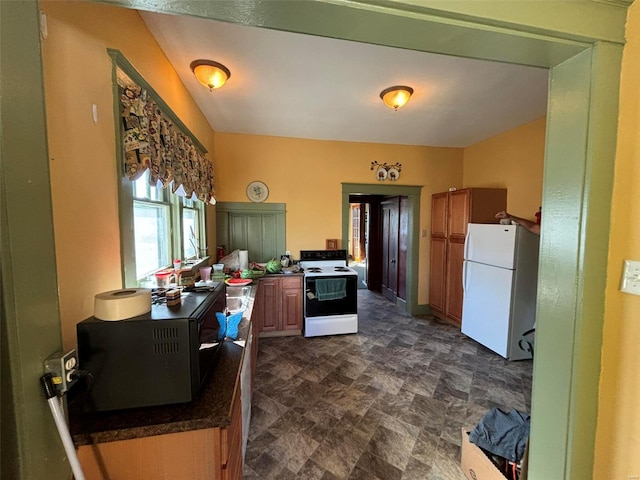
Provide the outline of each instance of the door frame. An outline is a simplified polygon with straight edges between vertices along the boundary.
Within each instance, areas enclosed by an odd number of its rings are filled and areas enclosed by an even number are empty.
[[[430,312],[427,305],[418,306],[418,276],[420,205],[422,186],[372,184],[342,183],[342,245],[349,245],[350,240],[349,235],[350,207],[349,195],[358,195],[397,196],[404,196],[408,198],[407,207],[408,224],[407,229],[407,253],[406,262],[407,292],[405,301],[397,297],[397,306],[413,315],[426,314]]]
[[[248,7],[246,1],[208,2],[189,0],[108,0],[111,5],[202,17],[243,24],[445,54],[550,68],[551,83],[546,148],[543,198],[544,218],[541,240],[538,352],[534,365],[530,473],[532,479],[592,478],[600,360],[602,331],[612,189],[618,114],[618,98],[626,9],[630,3],[623,0],[579,2],[526,2],[515,9],[504,8],[504,1],[451,2],[401,0],[383,3],[376,0],[296,2],[279,1],[257,2]],[[22,171],[48,172],[42,69],[38,50],[39,33],[37,0],[1,2],[2,42],[16,47],[2,56],[1,161],[21,165]],[[7,207],[12,197],[2,194],[2,251],[3,299],[14,308],[13,299],[33,298],[30,280],[35,272],[48,271],[46,292],[40,292],[41,304],[57,311],[55,274],[51,206],[45,187],[38,185],[37,209],[31,208],[26,217],[37,214],[38,225],[28,233],[10,220],[18,212]],[[36,398],[36,360],[53,344],[60,344],[58,313],[39,316],[31,304],[26,317],[16,309],[1,318],[8,334],[9,360],[13,383],[9,383],[13,400]],[[48,457],[55,468],[65,468],[61,456],[50,451],[53,427],[42,424],[30,431],[27,424],[36,424],[39,419],[30,417],[21,403],[14,403],[10,418],[15,428],[19,470],[29,472]],[[34,336],[23,323],[32,318],[41,332],[52,331],[46,346],[36,345],[26,362],[21,362],[28,351],[19,352]],[[17,191],[25,185],[22,178],[5,174],[3,187]],[[406,297],[415,303],[418,282],[413,282]],[[408,262],[417,261],[417,241],[413,241]],[[37,236],[39,245],[25,252]],[[32,206],[35,200],[21,191],[18,198],[28,197]],[[29,90],[28,102],[17,104]],[[45,412],[45,407],[33,407],[30,411]],[[410,226],[417,231],[419,218]],[[571,215],[563,215],[564,208],[570,208]],[[543,350],[550,358],[540,360]],[[24,129],[15,128],[24,119]],[[26,396],[26,387],[35,391]],[[15,245],[18,252],[7,253]]]

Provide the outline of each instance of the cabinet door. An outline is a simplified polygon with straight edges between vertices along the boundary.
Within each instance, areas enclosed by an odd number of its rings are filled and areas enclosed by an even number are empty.
[[[430,264],[429,304],[432,310],[438,313],[444,313],[445,309],[445,290],[446,268],[446,250],[447,242],[445,238],[432,237],[431,241]]]
[[[284,288],[281,295],[282,301],[281,320],[282,318],[282,330],[301,330],[302,326],[302,296],[300,288]]]
[[[279,329],[280,306],[280,286],[279,279],[273,278],[261,278],[258,292],[259,314],[259,331],[266,332],[274,331]]]
[[[242,407],[240,397],[236,396],[232,406],[231,423],[227,428],[222,429],[222,470],[222,480],[242,480],[243,454],[242,411]]]
[[[449,191],[432,195],[431,232],[431,236],[445,237],[447,234],[448,202],[449,196]]]
[[[446,296],[445,305],[446,303],[446,317],[460,326],[462,318],[463,292],[462,276],[464,253],[464,237],[462,240],[450,239],[447,260],[447,273]]]
[[[303,313],[302,304],[302,277],[297,276],[295,277],[282,278],[281,282],[282,286],[281,297],[281,330],[301,330]]]
[[[450,192],[449,203],[448,208],[449,206],[448,230],[450,239],[455,238],[464,240],[467,230],[467,225],[469,221],[470,193],[470,189],[464,189]]]

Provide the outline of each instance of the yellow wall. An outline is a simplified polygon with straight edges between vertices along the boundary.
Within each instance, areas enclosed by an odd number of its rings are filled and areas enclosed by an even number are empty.
[[[269,202],[287,203],[287,248],[296,258],[300,249],[322,249],[327,238],[341,238],[341,182],[379,185],[370,168],[372,161],[403,164],[398,184],[422,186],[419,230],[429,233],[431,195],[451,187],[476,186],[501,186],[509,189],[509,205],[515,213],[535,214],[540,198],[544,136],[544,119],[464,149],[459,149],[311,140],[234,134],[215,134],[195,105],[136,11],[79,2],[44,1],[41,6],[47,17],[49,34],[43,45],[57,263],[64,345],[69,349],[75,342],[75,324],[93,313],[93,298],[96,293],[121,287],[120,258],[114,131],[112,112],[111,63],[106,48],[119,49],[204,145],[215,162],[217,200],[227,202],[246,202],[246,185],[253,180],[263,180],[270,188]],[[419,304],[428,304],[429,241],[421,235],[419,247]],[[209,213],[210,251],[215,245],[215,212],[211,207]],[[99,105],[99,123],[94,126],[91,116],[91,103]]]
[[[402,163],[402,170],[397,185],[421,185],[420,228],[429,230],[431,194],[462,185],[462,149],[311,140],[277,137],[216,133],[215,157],[220,181],[217,187],[218,200],[225,202],[247,202],[246,187],[252,180],[264,181],[270,189],[267,202],[286,203],[286,248],[298,259],[300,249],[325,249],[325,239],[342,237],[341,220],[342,183],[378,184],[371,167],[371,161],[390,164]],[[429,249],[428,238],[420,238],[419,250],[420,259],[418,303],[428,304],[428,267]]]
[[[603,337],[602,363],[594,474],[593,479],[627,479],[640,477],[640,356],[638,352],[638,342],[640,338],[640,297],[619,292],[619,287],[624,259],[640,260],[640,143],[640,62],[640,4],[636,2],[629,8],[626,34],[627,42],[624,51],[622,64],[618,137],[611,222],[611,229]]]
[[[107,53],[106,48],[119,49],[211,153],[214,147],[214,134],[136,11],[79,2],[43,1],[40,8],[47,14],[48,37],[42,42],[55,238],[61,321],[65,349],[75,346],[75,324],[93,313],[93,297],[97,293],[122,287],[121,276],[113,104],[111,80],[111,59]],[[92,102],[98,106],[99,120],[95,126],[92,119]]]
[[[520,217],[535,220],[535,214],[541,204],[542,192],[545,141],[546,119],[542,118],[468,147],[464,151],[464,164],[463,181],[465,186],[484,187],[498,187],[507,188],[507,207],[509,212]]]

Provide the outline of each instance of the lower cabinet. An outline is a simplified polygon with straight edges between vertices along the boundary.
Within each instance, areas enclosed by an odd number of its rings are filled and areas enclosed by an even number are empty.
[[[258,332],[260,337],[294,335],[300,335],[302,331],[303,308],[302,289],[302,275],[294,276],[269,276],[260,279],[256,300],[256,315]]]
[[[232,403],[232,418],[230,426],[204,429],[82,446],[78,449],[79,460],[87,480],[123,480],[127,479],[146,480],[156,480],[162,478],[174,480],[242,480],[242,421],[241,400],[238,394]]]

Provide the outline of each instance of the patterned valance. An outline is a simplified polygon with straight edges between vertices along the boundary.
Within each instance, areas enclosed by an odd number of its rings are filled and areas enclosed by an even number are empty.
[[[149,168],[149,184],[154,187],[165,188],[170,186],[173,193],[208,203],[215,203],[215,197],[213,165],[193,142],[192,138],[181,130],[147,90],[134,82],[119,68],[117,74],[120,97],[119,101],[124,130],[123,138],[124,160],[124,173],[132,181],[138,179]]]

